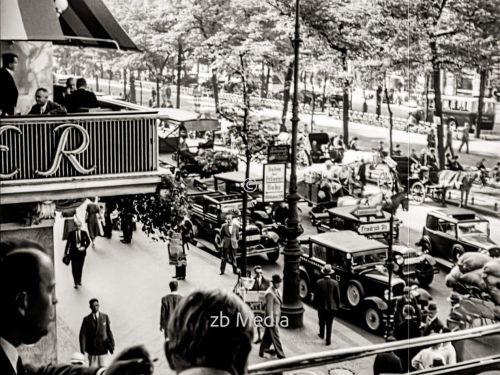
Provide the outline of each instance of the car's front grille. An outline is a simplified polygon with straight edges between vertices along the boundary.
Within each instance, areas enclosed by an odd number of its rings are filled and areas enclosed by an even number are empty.
[[[403,294],[404,289],[405,285],[404,283],[399,283],[393,286],[393,296],[395,297],[402,296]]]

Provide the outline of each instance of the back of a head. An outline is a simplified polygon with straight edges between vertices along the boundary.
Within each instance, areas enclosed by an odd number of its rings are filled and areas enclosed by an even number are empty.
[[[175,281],[170,281],[169,283],[169,287],[171,292],[174,292],[178,290],[178,282],[174,280]]]
[[[79,88],[85,88],[87,87],[87,83],[85,79],[83,78],[78,78],[76,82],[76,86],[77,90]]]
[[[2,54],[2,66],[6,68],[13,62],[14,62],[15,58],[18,58],[18,54],[17,56],[16,54],[9,52]]]
[[[168,326],[168,340],[165,345],[165,350],[170,366],[178,372],[193,367],[208,367],[227,371],[234,375],[239,375],[245,372],[253,336],[253,315],[248,306],[235,295],[221,290],[213,290],[211,291],[196,291],[187,296],[176,308]]]

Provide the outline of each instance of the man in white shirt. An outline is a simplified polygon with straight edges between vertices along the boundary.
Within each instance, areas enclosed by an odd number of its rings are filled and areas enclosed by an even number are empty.
[[[440,351],[441,349],[441,342],[428,348],[423,349],[412,359],[411,363],[413,368],[417,370],[422,370],[427,369],[433,367],[436,361],[440,361],[445,362],[444,358]]]
[[[132,359],[125,361],[116,361],[106,369],[102,368],[92,368],[69,365],[55,365],[35,366],[23,363],[16,348],[23,344],[28,345],[35,344],[48,333],[49,324],[54,317],[54,306],[57,302],[54,291],[55,285],[53,265],[51,260],[39,244],[24,240],[0,241],[0,298],[2,305],[0,312],[0,375],[7,375],[138,375],[143,374],[146,363],[137,359]]]

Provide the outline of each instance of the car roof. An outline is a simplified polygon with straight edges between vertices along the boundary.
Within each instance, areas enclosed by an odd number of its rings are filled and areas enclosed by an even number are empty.
[[[313,242],[329,247],[333,247],[341,251],[351,253],[386,248],[388,246],[376,240],[366,238],[366,237],[352,231],[337,231],[335,232],[327,232],[311,236],[310,239]]]
[[[452,207],[454,208],[446,208],[432,211],[428,214],[451,221],[456,222],[462,221],[485,220],[479,216],[473,211],[466,209]]]

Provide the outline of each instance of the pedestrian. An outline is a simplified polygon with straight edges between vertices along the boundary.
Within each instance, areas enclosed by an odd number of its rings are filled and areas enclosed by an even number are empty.
[[[383,160],[385,158],[387,154],[384,148],[384,142],[381,140],[378,145],[378,146],[376,150],[380,155],[380,156]]]
[[[112,237],[113,226],[113,222],[112,215],[116,208],[116,203],[115,203],[111,201],[107,201],[105,205],[104,216],[104,223],[103,227],[104,237],[111,239]]]
[[[72,208],[68,208],[70,209],[64,209],[61,211],[61,215],[64,219],[64,224],[63,229],[62,240],[65,241],[67,240],[69,233],[70,233],[76,229],[76,221],[78,221],[78,218],[76,216],[76,209]]]
[[[15,73],[18,63],[18,55],[9,52],[2,54],[2,68],[0,68],[0,87],[3,87],[0,91],[0,116],[7,116],[5,115],[14,116],[19,94],[15,78]]]
[[[83,319],[79,336],[81,354],[88,354],[89,366],[104,366],[107,353],[114,354],[115,344],[113,334],[111,330],[110,321],[108,315],[99,311],[99,300],[93,297],[89,302],[91,313]]]
[[[430,150],[431,149],[436,147],[436,137],[434,129],[430,129],[430,130],[427,136],[427,146]]]
[[[185,253],[183,243],[182,235],[179,226],[175,225],[169,232],[167,245],[169,253],[169,263],[175,266],[175,275],[172,277],[180,280],[184,280],[186,275],[186,270],[187,262]]]
[[[349,149],[357,151],[358,149],[357,147],[358,137],[354,137],[354,139],[353,137],[349,143]]]
[[[232,215],[226,215],[226,222],[222,226],[220,230],[221,246],[222,251],[221,258],[220,275],[224,275],[227,262],[232,264],[234,274],[237,274],[237,269],[236,258],[238,246],[238,243],[240,239],[240,229],[238,225],[233,221]]]
[[[121,227],[123,235],[121,242],[127,244],[131,243],[133,235],[133,231],[134,219],[133,209],[127,205],[123,209],[120,216]]]
[[[469,135],[470,128],[469,123],[465,122],[464,125],[462,133],[461,143],[459,147],[458,152],[462,152],[462,148],[465,144],[466,148],[466,152],[468,155],[469,151],[469,139],[470,133]]]
[[[167,335],[169,340],[165,342],[165,352],[169,367],[179,375],[243,375],[247,373],[248,357],[252,347],[253,331],[253,317],[250,308],[239,298],[234,294],[221,290],[212,290],[210,291],[196,291],[185,297],[176,308],[169,322]]]
[[[175,309],[179,304],[182,298],[181,294],[178,291],[178,282],[174,280],[175,281],[170,281],[169,285],[170,293],[161,298],[161,302],[160,323],[160,331],[163,331],[165,339],[167,339],[167,330],[169,321]]]
[[[452,155],[450,156],[454,156],[453,145],[453,132],[449,124],[447,124],[446,136],[446,140],[445,145],[444,152],[449,151],[449,153]]]
[[[441,343],[438,343],[428,348],[425,348],[418,352],[413,358],[411,362],[412,367],[417,371],[431,368],[436,367],[445,363],[444,358],[440,352],[441,348]]]
[[[398,340],[406,340],[421,337],[420,322],[420,318],[416,314],[416,310],[414,306],[410,304],[406,304],[403,308],[402,313],[402,318],[403,320],[396,324],[394,331],[394,337]],[[403,370],[403,373],[408,372],[411,358],[417,353],[418,349],[412,348],[407,349],[403,349],[395,351],[395,354],[400,358]]]
[[[274,350],[278,358],[285,358],[285,357],[279,335],[279,325],[280,321],[282,300],[279,288],[282,281],[281,276],[275,273],[272,277],[272,283],[266,292],[265,297],[265,314],[266,316],[264,320],[265,324],[264,333],[259,350],[259,356],[263,358],[265,353],[271,353],[269,349],[273,344]]]
[[[24,365],[17,348],[22,345],[31,345],[35,344],[48,334],[50,325],[55,315],[54,307],[57,302],[54,291],[55,287],[54,270],[52,262],[45,249],[38,244],[30,241],[19,239],[0,242],[0,298],[2,305],[0,323],[0,375],[33,375],[37,374],[50,375],[98,375],[103,374],[104,368],[91,368],[67,364],[63,365],[55,364],[39,366],[35,363]],[[144,364],[136,359],[125,361],[118,358],[106,369],[106,375],[137,375],[144,374]]]
[[[406,305],[411,305],[414,309],[413,314],[415,314],[418,320],[421,321],[422,314],[417,300],[411,293],[411,287],[405,286],[403,290],[403,296],[399,298],[396,302],[395,309],[395,325],[397,326],[405,321],[405,316],[404,318],[403,310]]]
[[[476,165],[478,170],[481,172],[480,179],[482,183],[483,186],[486,186],[487,182],[488,174],[489,173],[488,170],[485,165],[486,161],[485,157],[484,159],[483,157],[477,165]]]
[[[437,306],[435,302],[430,302],[427,308],[427,318],[424,326],[422,329],[422,336],[428,336],[434,333],[439,333],[445,326],[439,318],[437,314]]]
[[[496,182],[500,182],[500,163],[499,161],[495,167],[494,166],[493,173],[493,177],[495,181]]]
[[[266,279],[263,275],[263,271],[261,266],[255,266],[254,269],[254,282],[252,288],[250,289],[251,291],[264,292],[269,288],[270,284],[269,280]],[[253,342],[256,344],[261,343],[261,331],[260,326],[256,325],[257,336],[257,340]]]
[[[330,264],[326,264],[322,269],[321,272],[323,276],[317,283],[315,291],[315,304],[318,312],[319,328],[319,337],[326,340],[326,344],[327,346],[331,345],[331,336],[333,321],[336,313],[340,307],[340,295],[338,282],[332,279],[331,276],[335,272]]]
[[[89,202],[86,209],[86,215],[85,220],[87,224],[88,233],[91,240],[92,248],[95,248],[95,244],[94,242],[96,237],[103,234],[102,227],[100,209],[98,202],[98,197],[94,197],[94,201]]]
[[[459,161],[459,156],[457,155],[456,154],[453,158],[452,166],[451,170],[459,171],[463,171],[464,169],[460,162]]]
[[[90,239],[86,231],[82,230],[81,227],[82,226],[80,222],[76,222],[76,229],[69,234],[66,244],[65,251],[65,255],[70,259],[71,263],[72,273],[74,281],[74,285],[75,289],[78,289],[78,286],[82,286],[82,273],[86,255],[86,251],[90,243]]]
[[[365,187],[367,182],[366,171],[366,165],[364,159],[361,159],[358,169],[357,173],[358,181],[359,181],[361,186],[361,190],[363,191]]]
[[[457,363],[456,352],[455,348],[451,342],[443,342],[439,350],[440,354],[443,356],[445,365],[452,365]],[[452,331],[447,327],[443,327],[440,333],[449,333]]]
[[[402,152],[399,144],[396,144],[392,154],[395,156],[401,156],[402,154]]]
[[[445,156],[445,169],[447,169],[451,170],[453,166],[453,162],[452,155],[450,153],[446,153]]]
[[[373,375],[392,374],[400,374],[403,372],[400,358],[393,352],[387,352],[378,354],[375,358],[373,366]],[[389,336],[386,340],[387,343],[397,341],[393,336]]]

